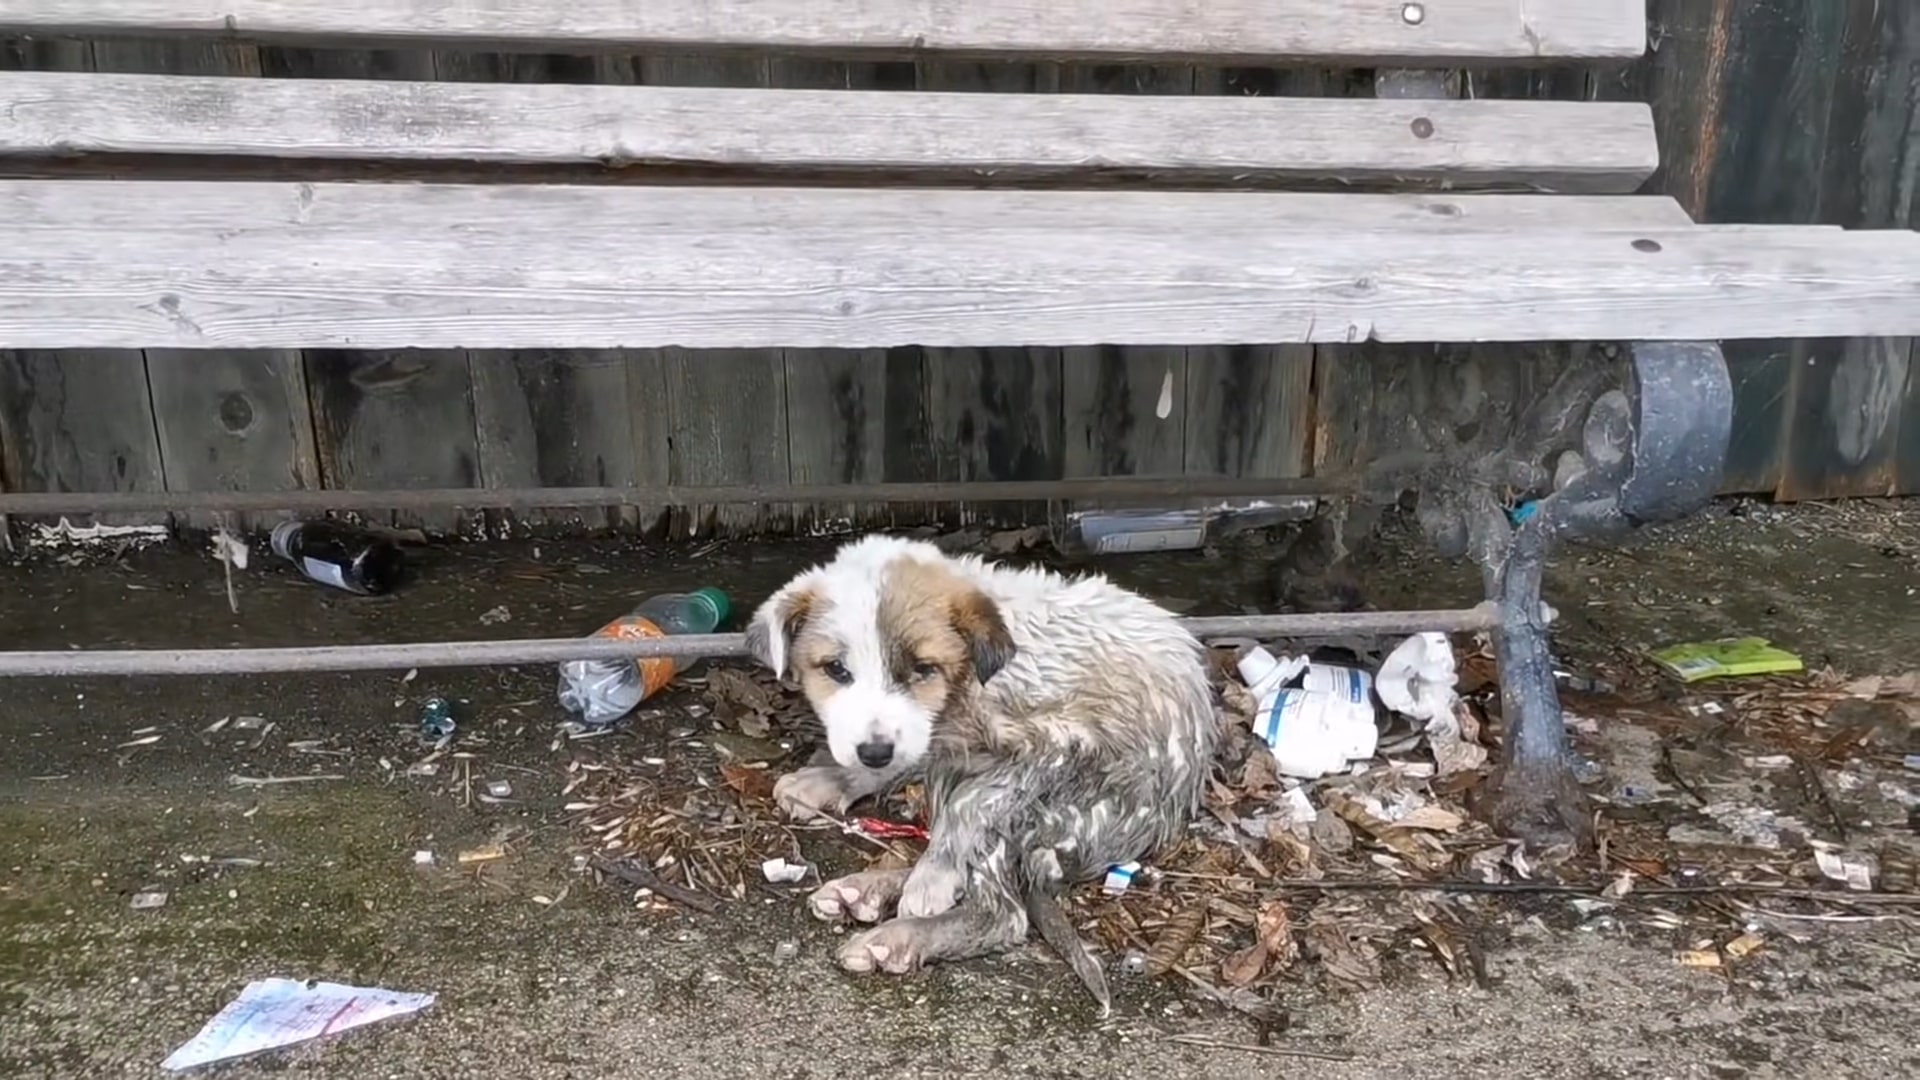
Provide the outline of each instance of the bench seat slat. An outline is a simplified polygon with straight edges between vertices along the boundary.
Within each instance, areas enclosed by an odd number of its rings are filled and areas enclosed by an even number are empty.
[[[1436,342],[1920,335],[1920,236],[1912,232],[1684,226],[1625,231],[1562,225],[1501,225],[1497,213],[1454,228],[1318,221],[1294,195],[1157,193],[60,181],[0,182],[0,218],[10,226],[0,253],[0,347],[354,348],[845,347],[1385,341]]]
[[[1645,0],[560,0],[77,0],[0,0],[0,30],[76,34],[170,31],[238,34],[256,39],[304,42],[438,41],[545,49],[729,46],[910,52],[928,50],[1004,55],[1185,57],[1248,60],[1296,59],[1507,60],[1638,57],[1645,50]]]
[[[532,164],[619,162],[696,166],[1031,176],[1112,170],[1234,178],[1328,178],[1473,186],[1514,185],[1553,191],[1632,192],[1658,166],[1652,110],[1644,104],[1490,100],[1418,102],[1369,99],[916,93],[222,78],[29,72],[0,74],[0,155],[86,152]]]

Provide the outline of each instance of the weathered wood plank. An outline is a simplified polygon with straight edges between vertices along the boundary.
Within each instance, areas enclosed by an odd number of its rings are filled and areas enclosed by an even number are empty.
[[[885,170],[892,174],[1043,176],[1094,173],[1193,173],[1220,180],[1325,179],[1463,188],[1505,185],[1575,192],[1632,193],[1659,163],[1651,112],[1645,104],[1518,101],[1416,102],[1295,98],[872,92],[526,84],[203,78],[27,72],[0,75],[0,96],[12,104],[0,117],[0,155],[99,153],[535,164],[600,163],[775,169]],[[668,74],[725,78],[682,65]],[[642,62],[650,76],[667,62]]]
[[[1010,54],[1036,52],[1059,56],[1130,56],[1235,57],[1263,61],[1333,57],[1368,59],[1539,59],[1551,57],[1639,57],[1646,49],[1646,23],[1642,0],[1451,0],[1413,5],[1377,0],[1217,0],[1203,5],[1101,0],[872,0],[824,5],[810,0],[580,0],[562,4],[531,0],[452,5],[433,0],[164,0],[0,0],[0,30],[76,33],[181,32],[220,33],[265,40],[465,40],[477,45],[564,49],[607,47],[666,48],[709,46]]]
[[[664,350],[671,429],[670,483],[683,484],[786,482],[790,476],[785,357],[776,349],[752,349],[698,352],[681,349]],[[694,535],[787,531],[791,526],[793,508],[788,505],[688,507]]]
[[[57,352],[0,352],[0,463],[11,489],[30,492],[164,491],[165,481],[143,356],[135,351],[73,350]],[[113,515],[98,515],[93,521],[114,526],[165,524],[167,515]]]
[[[794,483],[907,482],[935,480],[928,430],[924,353],[915,347],[889,350],[787,350],[786,365],[790,474]],[[839,504],[803,508],[806,529],[829,531],[923,520],[930,514],[926,507],[873,504]]]
[[[366,489],[480,487],[482,482],[467,354],[459,351],[400,352],[375,355],[313,350],[305,356],[322,474],[328,487]],[[454,510],[395,515],[397,523],[452,533],[478,516]]]
[[[1723,0],[1652,0],[1648,18],[1658,28],[1660,47],[1617,77],[1596,80],[1601,97],[1653,102],[1664,160],[1648,188],[1672,194],[1702,222],[1798,223],[1818,220],[1819,178],[1838,59],[1840,4],[1745,4]],[[1730,340],[1723,346],[1736,393],[1735,419],[1724,485],[1728,492],[1774,492],[1783,474],[1794,341]]]
[[[1229,348],[1192,348],[1188,349],[1187,386],[1190,412],[1185,437],[1184,468],[1191,473],[1290,478],[1306,474],[1312,429],[1314,349],[1301,346],[1254,346]]]
[[[1187,342],[1197,344],[1896,335],[1920,333],[1920,237],[1910,232],[1801,229],[1495,229],[1363,230],[1300,219],[1301,196],[1256,194],[545,187],[13,181],[0,183],[0,209],[13,231],[0,256],[0,347],[576,347],[854,347]]]
[[[927,349],[929,420],[936,479],[947,480],[1037,480],[1063,476],[1064,459],[1061,351],[1054,348]],[[962,513],[1009,521],[1041,521],[1048,510],[1043,504],[1002,507],[964,507]]]
[[[1187,419],[1192,402],[1187,348],[1179,347],[1118,348],[1101,346],[1067,348],[1062,355],[1064,432],[1063,463],[1064,476],[1176,475],[1185,469]]]
[[[665,485],[671,481],[673,420],[668,358],[662,350],[635,350],[627,354],[628,410],[632,432],[632,456],[641,483]],[[669,515],[672,508],[664,506],[641,506],[622,509],[620,520],[624,527],[649,535],[661,533],[671,527]]]
[[[1825,117],[1825,138],[1817,183],[1819,220],[1850,227],[1901,228],[1912,222],[1920,176],[1920,13],[1912,4],[1889,5],[1861,2],[1832,5],[1800,46],[1813,54],[1806,64],[1832,63],[1830,104]],[[1775,496],[1784,501],[1887,494],[1897,486],[1897,457],[1913,341],[1901,339],[1823,339],[1805,342],[1805,360],[1792,366],[1786,461]]]
[[[302,359],[294,352],[193,352],[149,350],[146,369],[151,392],[152,416],[169,491],[256,491],[313,489],[321,486],[313,424]],[[211,515],[189,515],[180,523],[197,528],[215,528],[221,523]],[[235,515],[229,524],[240,529],[262,527],[273,519]]]
[[[475,352],[469,355],[480,477],[486,487],[587,486],[624,486],[640,482],[634,451],[633,414],[629,411],[628,358],[621,352],[565,353],[540,351],[524,353]],[[600,531],[619,519],[616,511],[594,506],[558,512],[517,512],[518,523],[544,529]]]

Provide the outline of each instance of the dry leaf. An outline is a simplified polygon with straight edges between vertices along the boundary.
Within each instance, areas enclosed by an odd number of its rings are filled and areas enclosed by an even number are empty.
[[[771,799],[775,782],[770,770],[750,767],[732,762],[722,762],[719,767],[724,783],[742,797],[763,800]]]
[[[1268,960],[1268,951],[1261,942],[1256,943],[1227,957],[1220,963],[1220,978],[1224,984],[1234,987],[1244,987],[1258,979],[1264,971]]]
[[[1415,810],[1391,824],[1401,828],[1444,832],[1454,832],[1464,824],[1466,819],[1460,815],[1437,806],[1425,806]]]
[[[1257,916],[1256,931],[1260,943],[1265,948],[1272,967],[1276,970],[1284,970],[1292,965],[1298,958],[1298,946],[1293,937],[1292,920],[1289,910],[1283,901],[1276,899],[1265,904]]]
[[[1334,915],[1317,912],[1310,921],[1306,933],[1307,944],[1330,979],[1347,988],[1361,990],[1377,988],[1381,982],[1377,955],[1365,941],[1356,942],[1351,939],[1346,929]]]
[[[1707,969],[1716,969],[1722,966],[1721,957],[1716,951],[1704,950],[1691,950],[1679,953],[1676,957],[1677,962],[1687,967]]]
[[[1727,956],[1739,961],[1759,948],[1764,944],[1764,939],[1759,935],[1748,931],[1728,942],[1724,949]]]
[[[1270,751],[1265,746],[1255,745],[1248,757],[1242,773],[1241,792],[1243,797],[1270,802],[1280,789],[1280,782],[1275,761]]]
[[[1176,913],[1168,919],[1161,932],[1147,952],[1145,973],[1153,978],[1163,975],[1182,964],[1186,953],[1204,931],[1207,918],[1207,910],[1204,903],[1197,903]]]

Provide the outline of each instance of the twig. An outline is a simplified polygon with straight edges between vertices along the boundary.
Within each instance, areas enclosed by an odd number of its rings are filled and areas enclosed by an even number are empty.
[[[1795,762],[1806,785],[1811,788],[1833,827],[1838,838],[1843,844],[1849,840],[1849,832],[1842,815],[1834,804],[1827,786],[1815,765],[1803,756],[1795,756]]]
[[[615,862],[600,858],[591,861],[594,868],[607,875],[640,888],[645,888],[682,905],[706,914],[716,914],[720,909],[719,902],[699,892],[661,878],[649,868],[630,861]]]
[[[1300,1058],[1326,1061],[1343,1062],[1351,1061],[1355,1058],[1352,1052],[1311,1050],[1300,1048],[1227,1042],[1200,1035],[1177,1034],[1166,1036],[1164,1041],[1180,1045],[1209,1049],[1238,1051],[1267,1056]]]
[[[231,785],[245,787],[259,787],[325,781],[344,781],[348,777],[338,774],[319,774],[313,775],[252,777],[235,774],[228,777]]]
[[[1330,892],[1346,891],[1435,892],[1532,895],[1557,895],[1589,897],[1622,904],[1641,897],[1710,899],[1719,896],[1739,895],[1820,901],[1851,905],[1884,906],[1920,906],[1920,894],[1865,893],[1839,890],[1801,888],[1753,883],[1730,883],[1710,885],[1663,887],[1638,887],[1623,898],[1604,896],[1604,886],[1576,885],[1533,882],[1496,883],[1458,880],[1424,881],[1279,879],[1269,883],[1277,888]],[[1203,877],[1207,876],[1162,872],[1165,877]]]

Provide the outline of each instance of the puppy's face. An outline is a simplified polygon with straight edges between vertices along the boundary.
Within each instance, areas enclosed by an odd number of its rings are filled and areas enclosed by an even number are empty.
[[[847,557],[799,577],[758,609],[748,632],[751,651],[778,674],[792,672],[824,726],[833,758],[843,767],[888,770],[912,767],[924,757],[942,716],[969,698],[1011,658],[1015,648],[994,602],[939,562],[904,556],[878,563]]]

